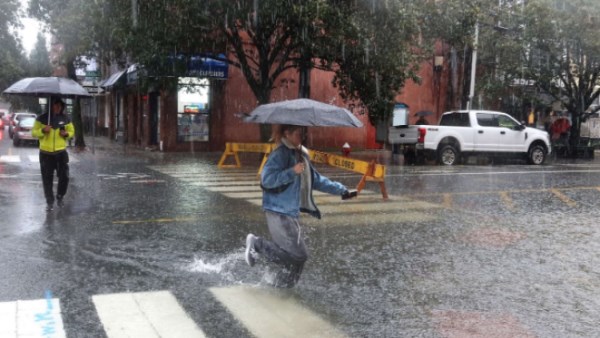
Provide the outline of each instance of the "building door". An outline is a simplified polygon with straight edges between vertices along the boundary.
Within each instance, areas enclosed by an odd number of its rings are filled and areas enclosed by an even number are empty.
[[[150,128],[149,133],[150,131],[149,137],[150,145],[158,145],[160,135],[159,132],[159,97],[158,93],[154,92],[149,94],[149,118]]]
[[[115,108],[114,112],[115,116],[114,115],[115,123],[115,141],[122,143],[124,142],[124,106],[123,97],[120,93],[116,93],[115,98]]]

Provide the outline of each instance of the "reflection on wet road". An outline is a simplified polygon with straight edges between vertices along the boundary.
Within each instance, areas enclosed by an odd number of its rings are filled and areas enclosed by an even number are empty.
[[[314,196],[323,214],[322,221],[303,216],[311,256],[298,286],[291,290],[273,290],[265,284],[273,275],[268,267],[248,268],[243,259],[245,235],[250,232],[267,235],[255,167],[218,170],[213,160],[167,160],[149,164],[135,158],[92,162],[84,156],[73,166],[74,184],[66,208],[46,217],[40,209],[9,214],[31,229],[27,233],[3,229],[0,269],[13,272],[2,277],[7,287],[0,287],[0,318],[15,318],[14,322],[0,321],[0,333],[17,332],[19,325],[34,327],[35,316],[19,323],[19,300],[40,300],[40,306],[49,306],[43,295],[48,290],[67,336],[119,337],[118,332],[142,333],[147,337],[333,337],[584,337],[600,335],[597,325],[600,286],[597,260],[600,240],[596,222],[600,202],[599,167],[547,166],[536,172],[525,166],[443,168],[439,167],[392,168],[386,183],[391,199],[384,201],[375,183],[354,200],[341,201],[339,197],[321,194]],[[33,173],[6,167],[0,180],[16,191],[29,180],[39,180]],[[322,166],[322,173],[353,187],[361,177]],[[9,205],[30,205],[28,194],[21,193]]]

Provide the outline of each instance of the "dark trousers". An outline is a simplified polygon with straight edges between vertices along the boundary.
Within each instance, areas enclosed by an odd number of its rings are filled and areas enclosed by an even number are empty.
[[[45,197],[48,204],[54,204],[53,184],[54,176],[54,171],[56,171],[58,179],[57,196],[63,196],[66,194],[69,181],[69,157],[67,151],[64,151],[52,154],[40,152],[39,157],[40,166],[42,178]]]
[[[301,227],[297,218],[287,216],[266,211],[267,222],[272,241],[259,237],[254,245],[256,252],[264,256],[267,260],[280,266],[281,268],[277,274],[274,286],[290,288],[294,286],[298,281],[302,272],[304,264],[309,256],[302,235]]]

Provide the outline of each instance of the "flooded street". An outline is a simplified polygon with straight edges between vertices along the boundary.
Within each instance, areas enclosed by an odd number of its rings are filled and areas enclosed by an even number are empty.
[[[370,181],[357,199],[342,202],[339,197],[320,194],[314,197],[324,217],[320,220],[302,216],[310,256],[297,287],[288,291],[267,286],[274,270],[261,262],[251,268],[244,261],[245,236],[250,232],[268,237],[256,174],[260,163],[257,156],[243,158],[242,169],[220,169],[215,166],[221,154],[155,154],[95,152],[71,153],[71,181],[64,208],[46,214],[38,165],[28,156],[37,154],[36,148],[22,148],[17,155],[19,162],[0,156],[1,210],[4,220],[0,229],[0,303],[51,298],[59,298],[62,324],[67,337],[109,337],[117,319],[106,316],[119,297],[132,296],[141,307],[153,297],[166,305],[171,296],[191,325],[208,337],[334,337],[592,337],[600,335],[597,325],[600,306],[598,208],[600,204],[600,162],[550,163],[542,167],[510,164],[485,166],[469,165],[452,167],[388,165],[386,185],[390,198],[384,202],[378,185]],[[319,170],[325,175],[353,187],[361,180],[358,174],[320,165]]]

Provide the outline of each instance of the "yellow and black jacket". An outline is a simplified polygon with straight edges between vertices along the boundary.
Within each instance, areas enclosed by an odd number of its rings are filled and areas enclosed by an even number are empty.
[[[66,150],[67,141],[73,137],[75,132],[74,126],[66,114],[55,115],[51,113],[50,120],[48,118],[48,112],[39,116],[35,122],[32,131],[32,136],[39,138],[39,150],[46,153],[56,153]],[[50,125],[52,129],[48,134],[44,134],[42,130],[46,125]],[[60,129],[63,128],[68,133],[67,138],[60,136]]]

